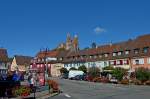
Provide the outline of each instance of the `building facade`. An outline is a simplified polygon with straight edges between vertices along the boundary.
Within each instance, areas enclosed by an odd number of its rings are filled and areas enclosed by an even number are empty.
[[[16,71],[23,72],[27,72],[29,68],[31,61],[33,58],[34,57],[27,56],[15,55],[13,59],[10,67],[11,71]]]
[[[7,50],[3,48],[0,48],[0,74],[2,74],[7,73],[7,72],[9,68],[9,60],[7,52]]]
[[[102,68],[106,66],[113,66],[114,68],[118,67],[126,69],[135,70],[135,68],[143,67],[146,68],[150,68],[149,66],[150,48],[150,35],[148,34],[146,35],[140,36],[135,39],[117,43],[105,45],[99,46],[97,48],[93,48],[84,50],[80,50],[76,52],[69,52],[63,56],[63,54],[60,58],[63,63],[64,61],[64,66],[68,69],[72,67],[76,67],[77,68],[82,65],[84,65],[88,68],[94,66]],[[104,65],[105,64],[107,65]]]
[[[52,76],[59,76],[60,74],[59,70],[63,67],[67,68],[68,70],[72,67],[78,68],[79,67],[83,65],[84,65],[88,68],[93,67],[97,67],[101,70],[103,70],[104,67],[111,66],[115,68],[119,67],[125,69],[134,71],[137,68],[141,67],[148,68],[150,69],[150,34],[145,35],[141,36],[140,36],[135,39],[117,43],[98,46],[95,48],[85,49],[83,50],[49,50],[46,55],[44,51],[38,53],[37,56],[37,62],[35,63],[38,67],[42,66],[44,71],[46,66],[48,65],[43,65],[47,62],[49,62],[48,63],[50,67],[50,72]],[[74,47],[76,47],[78,49],[78,43],[75,43],[76,42],[78,41],[76,36],[76,40],[72,41],[70,35],[69,36],[68,34],[67,39],[65,46],[66,49],[70,49],[73,47],[71,42],[74,42]],[[45,56],[47,60],[48,57],[50,61],[46,61],[45,63]],[[38,66],[37,64],[39,64],[39,66]]]

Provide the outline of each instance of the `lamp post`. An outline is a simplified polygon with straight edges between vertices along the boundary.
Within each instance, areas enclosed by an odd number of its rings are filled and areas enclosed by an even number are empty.
[[[48,49],[46,47],[46,50],[44,52],[44,85],[46,85],[46,81],[47,71],[47,55]]]

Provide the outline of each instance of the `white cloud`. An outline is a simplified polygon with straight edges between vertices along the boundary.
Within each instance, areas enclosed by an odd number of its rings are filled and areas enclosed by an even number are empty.
[[[105,32],[107,31],[103,28],[99,26],[97,26],[94,30],[95,33],[98,34]]]

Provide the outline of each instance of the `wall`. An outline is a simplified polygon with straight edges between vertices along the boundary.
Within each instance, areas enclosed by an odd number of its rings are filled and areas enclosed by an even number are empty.
[[[51,64],[51,76],[53,77],[57,77],[61,75],[60,70],[63,66],[64,68],[64,64],[60,63],[55,63],[57,64]]]

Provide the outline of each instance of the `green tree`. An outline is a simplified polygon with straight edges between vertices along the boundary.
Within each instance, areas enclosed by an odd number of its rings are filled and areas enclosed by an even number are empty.
[[[117,79],[120,81],[124,78],[123,77],[125,74],[127,70],[126,70],[122,68],[116,68],[112,71],[112,75]]]
[[[72,67],[68,70],[78,70],[74,67]]]
[[[136,78],[141,81],[144,82],[148,80],[150,80],[150,70],[149,70],[145,68],[139,68],[135,70]]]
[[[63,68],[60,69],[60,73],[63,74],[69,73],[68,72],[68,70],[67,69],[63,67]]]
[[[83,65],[79,67],[78,70],[80,70],[84,72],[85,73],[87,73],[87,69],[85,65]]]
[[[90,67],[88,70],[88,75],[92,76],[94,79],[94,77],[98,77],[100,74],[100,69],[97,67]]]

